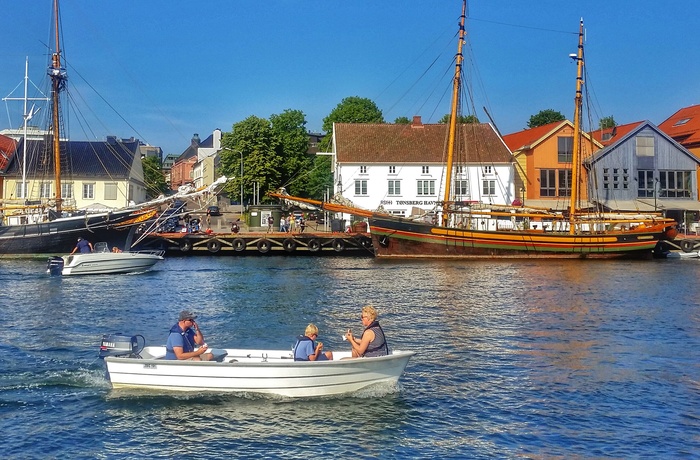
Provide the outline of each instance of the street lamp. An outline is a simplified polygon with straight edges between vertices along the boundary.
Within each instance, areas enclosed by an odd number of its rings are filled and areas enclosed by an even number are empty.
[[[521,187],[520,190],[522,198],[521,199],[521,207],[524,207],[525,201],[525,188],[523,187]]]
[[[240,214],[242,215],[244,211],[243,192],[244,191],[243,184],[243,175],[244,171],[243,154],[241,150],[240,155],[241,160],[240,179],[240,191],[241,209]]]

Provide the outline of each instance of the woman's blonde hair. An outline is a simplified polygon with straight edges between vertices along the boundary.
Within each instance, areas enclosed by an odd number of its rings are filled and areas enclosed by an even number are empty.
[[[318,335],[318,328],[312,323],[311,323],[306,327],[305,332],[305,336],[310,337],[310,336],[315,334]]]
[[[374,307],[370,305],[366,306],[362,308],[362,314],[366,314],[370,317],[371,321],[375,321],[377,317],[377,313]]]

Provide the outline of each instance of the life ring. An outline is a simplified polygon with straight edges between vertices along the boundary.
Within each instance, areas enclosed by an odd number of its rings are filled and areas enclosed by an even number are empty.
[[[192,244],[190,240],[186,238],[185,238],[180,241],[179,246],[180,251],[184,253],[189,252],[192,248]]]
[[[288,238],[283,241],[283,249],[287,252],[292,252],[296,250],[297,244],[295,240],[291,238]]]
[[[216,239],[212,239],[214,240],[210,240],[207,244],[207,250],[212,253],[218,253],[222,246],[220,241]]]
[[[237,238],[233,240],[232,245],[234,250],[238,252],[244,251],[246,248],[246,243],[244,239],[240,238]]]
[[[389,246],[389,237],[385,235],[380,237],[379,237],[378,241],[379,245],[385,248]]]
[[[695,245],[695,241],[693,240],[682,240],[680,244],[680,249],[681,247],[682,251],[688,253],[692,251]]]
[[[308,241],[307,247],[310,252],[317,252],[322,249],[321,248],[321,244],[319,240],[314,238]]]
[[[336,252],[342,252],[345,248],[345,242],[343,239],[337,238],[335,239],[334,239],[332,244],[333,248]]]
[[[266,240],[259,240],[257,244],[257,248],[260,253],[265,253],[269,252],[271,248],[271,244],[270,241]]]

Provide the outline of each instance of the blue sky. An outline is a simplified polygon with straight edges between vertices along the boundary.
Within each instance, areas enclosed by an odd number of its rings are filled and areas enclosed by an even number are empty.
[[[375,101],[389,123],[399,116],[421,115],[425,122],[437,122],[449,109],[448,90],[456,44],[454,37],[461,6],[461,0],[357,0],[353,1],[207,0],[67,0],[62,3],[63,39],[70,81],[90,109],[85,109],[92,130],[89,134],[71,121],[71,138],[77,139],[133,136],[163,148],[165,154],[179,154],[187,148],[194,132],[205,138],[217,127],[229,132],[233,124],[252,115],[267,118],[288,108],[305,112],[308,130],[320,132],[323,118],[346,96],[361,96]],[[619,124],[648,119],[657,125],[681,107],[700,103],[700,47],[696,46],[700,5],[697,0],[653,1],[474,0],[469,3],[468,35],[473,57],[468,71],[474,81],[476,114],[482,122],[488,120],[481,107],[487,106],[500,131],[505,134],[524,129],[530,116],[544,109],[555,109],[572,120],[576,65],[567,56],[576,51],[579,18],[585,18],[588,83],[593,99],[595,126],[599,117],[612,115]],[[39,85],[46,70],[52,0],[0,0],[4,18],[0,33],[0,97],[8,96],[24,77],[25,55],[29,57],[30,79]],[[21,103],[2,103],[0,129],[21,126]],[[119,116],[86,87],[88,83],[118,112]],[[11,96],[21,96],[21,86]]]

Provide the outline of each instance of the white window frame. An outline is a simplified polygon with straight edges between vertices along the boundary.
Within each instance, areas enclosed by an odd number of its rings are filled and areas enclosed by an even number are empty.
[[[387,192],[388,196],[400,196],[401,194],[401,180],[388,180],[387,186],[388,184]]]
[[[360,180],[355,180],[355,196],[368,196],[368,180],[364,179]]]
[[[492,179],[484,179],[482,182],[482,192],[483,196],[495,196],[496,194],[496,180]]]
[[[417,180],[417,196],[435,196],[435,179],[431,180]]]
[[[83,183],[82,190],[83,188],[82,197],[84,199],[89,200],[93,200],[94,198],[95,183]]]

